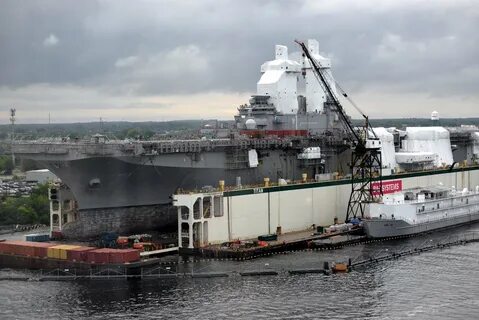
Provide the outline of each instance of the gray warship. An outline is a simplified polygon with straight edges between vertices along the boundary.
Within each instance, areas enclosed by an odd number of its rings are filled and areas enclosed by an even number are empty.
[[[75,200],[71,207],[75,214],[63,224],[63,231],[67,237],[87,237],[109,230],[131,232],[149,227],[153,229],[176,223],[176,213],[169,213],[170,196],[179,189],[189,190],[218,185],[220,179],[227,185],[254,185],[262,182],[266,176],[273,181],[280,179],[299,180],[305,173],[310,179],[325,172],[344,171],[348,154],[345,132],[332,105],[328,102],[307,61],[297,52],[288,57],[288,47],[277,45],[274,59],[261,65],[261,78],[257,84],[257,93],[251,97],[249,103],[238,108],[234,128],[213,130],[217,132],[216,137],[187,140],[135,141],[109,140],[106,136],[96,135],[85,141],[17,141],[12,147],[17,157],[33,159],[59,177],[64,187],[59,191],[71,193]],[[333,89],[335,84],[330,69],[330,60],[319,55],[318,41],[308,40],[309,48],[329,76]]]
[[[62,184],[58,186],[53,203],[62,208],[62,214],[51,224],[60,223],[64,236],[75,238],[89,238],[105,231],[134,232],[176,225],[176,211],[170,210],[171,195],[181,189],[190,190],[217,186],[220,180],[227,186],[254,185],[262,183],[265,177],[273,181],[292,181],[306,178],[317,180],[334,172],[349,174],[350,147],[347,141],[347,133],[332,102],[316,77],[307,59],[299,52],[288,54],[287,46],[277,45],[275,49],[275,59],[264,63],[261,67],[261,77],[257,84],[257,91],[246,105],[239,106],[233,128],[207,128],[214,135],[197,139],[181,139],[138,141],[110,140],[104,135],[95,135],[87,140],[72,141],[65,139],[58,141],[16,141],[13,147],[14,154],[21,158],[33,159],[59,177]],[[393,173],[400,164],[394,160],[396,150],[401,148],[403,140],[407,140],[407,132],[394,129],[384,131],[383,138],[391,142],[390,161],[384,161],[384,174]],[[334,94],[338,94],[336,84],[331,71],[331,60],[320,55],[318,41],[308,39],[307,48],[318,62]],[[478,156],[473,152],[473,131],[465,134],[461,130],[456,142],[451,140],[461,160]],[[412,170],[418,167],[433,169],[437,162],[432,160],[434,151],[429,154],[417,154],[412,161],[406,156],[402,165]],[[405,150],[411,153],[425,150]]]

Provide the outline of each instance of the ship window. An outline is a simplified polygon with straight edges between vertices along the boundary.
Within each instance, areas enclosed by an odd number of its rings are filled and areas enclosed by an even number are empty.
[[[223,198],[220,196],[215,196],[214,199],[213,208],[214,206],[214,217],[219,217],[223,216]]]
[[[437,209],[441,208],[440,207],[440,204],[438,202],[437,204]]]
[[[54,214],[53,216],[52,214],[52,224],[56,226],[59,224],[59,218],[58,214]]]
[[[193,206],[193,218],[196,219],[200,219],[200,204],[201,198],[198,198],[195,202]]]
[[[52,211],[58,211],[59,209],[59,202],[57,201],[52,201]]]
[[[189,208],[185,206],[180,206],[181,219],[186,220],[190,219],[189,218]]]
[[[203,217],[206,218],[210,218],[211,216],[211,197],[204,197],[203,200]]]
[[[468,204],[468,199],[466,199],[466,204]]]

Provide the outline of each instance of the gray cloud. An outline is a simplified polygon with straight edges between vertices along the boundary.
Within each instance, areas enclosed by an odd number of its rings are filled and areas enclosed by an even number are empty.
[[[479,5],[472,1],[357,1],[226,1],[21,1],[7,0],[2,2],[0,18],[0,86],[25,93],[33,86],[46,84],[50,87],[70,86],[66,92],[75,87],[102,93],[101,103],[108,103],[108,96],[126,95],[139,98],[155,95],[183,95],[213,92],[234,93],[254,93],[261,63],[272,58],[274,45],[281,43],[294,50],[294,39],[317,38],[320,43],[320,50],[332,58],[334,75],[353,96],[364,97],[366,92],[385,94],[405,101],[419,94],[453,103],[453,97],[478,101],[477,88],[479,84],[479,46],[476,33],[479,28]],[[373,109],[370,113],[383,114],[383,110]],[[27,97],[21,96],[21,100],[28,106]],[[478,114],[476,109],[466,109],[470,113]],[[366,98],[361,98],[367,106],[370,101]]]
[[[52,47],[57,45],[59,41],[59,40],[54,34],[50,34],[47,38],[44,39],[43,44],[46,47]]]

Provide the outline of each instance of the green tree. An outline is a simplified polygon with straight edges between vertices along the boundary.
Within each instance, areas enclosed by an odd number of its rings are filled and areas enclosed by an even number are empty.
[[[29,197],[6,197],[0,204],[0,225],[25,224],[34,224],[39,223],[48,224],[50,219],[49,214],[48,185],[44,184],[45,185],[39,185],[32,193]]]
[[[30,224],[38,222],[38,216],[36,213],[30,206],[26,205],[20,205],[17,209],[18,220],[20,224]]]
[[[37,215],[37,223],[49,224],[50,219],[49,212],[48,186],[48,184],[44,184],[37,187],[32,193],[30,197],[30,204],[33,209]]]
[[[7,174],[11,174],[12,170],[14,169],[13,162],[11,156],[7,155],[4,155],[0,156],[0,170],[1,172],[5,172]]]
[[[132,129],[128,129],[126,133],[126,138],[134,139],[138,138],[141,134],[140,130],[137,128],[130,128]]]

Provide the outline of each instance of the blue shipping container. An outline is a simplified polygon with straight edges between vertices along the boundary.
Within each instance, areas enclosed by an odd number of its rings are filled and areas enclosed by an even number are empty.
[[[47,242],[51,239],[50,238],[49,234],[32,234],[24,236],[26,237],[26,241],[35,242]]]

